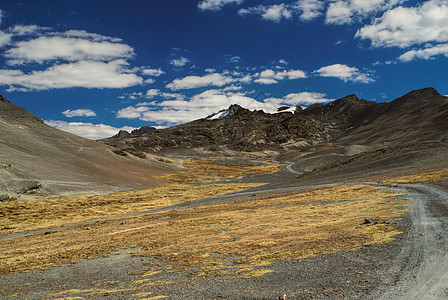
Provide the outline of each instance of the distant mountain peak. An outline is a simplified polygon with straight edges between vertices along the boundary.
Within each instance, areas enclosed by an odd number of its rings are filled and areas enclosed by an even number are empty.
[[[213,120],[226,118],[230,118],[236,115],[238,115],[250,112],[251,111],[237,104],[233,104],[229,106],[229,108],[221,110],[206,117],[205,119],[209,120]]]
[[[391,104],[396,105],[396,104],[413,103],[421,102],[427,99],[432,99],[435,97],[437,98],[442,97],[435,88],[431,87],[426,87],[428,88],[416,89],[418,90],[413,90],[391,102]]]
[[[408,97],[413,96],[413,97],[432,96],[440,96],[440,95],[436,89],[432,87],[426,87],[428,88],[416,89],[418,90],[413,90],[409,92],[400,98],[404,97]]]
[[[125,130],[121,130],[113,137],[122,137],[122,138],[139,135],[141,134],[155,130],[157,129],[148,125],[146,125],[136,129],[132,130],[129,134],[129,132]]]

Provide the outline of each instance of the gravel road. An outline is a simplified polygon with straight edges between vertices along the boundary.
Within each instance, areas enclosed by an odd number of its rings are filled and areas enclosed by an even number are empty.
[[[414,203],[410,210],[410,217],[412,224],[407,240],[394,263],[384,275],[383,285],[376,292],[377,299],[448,299],[448,192],[433,186],[422,184],[408,184],[399,186],[395,191],[407,193],[407,198]]]

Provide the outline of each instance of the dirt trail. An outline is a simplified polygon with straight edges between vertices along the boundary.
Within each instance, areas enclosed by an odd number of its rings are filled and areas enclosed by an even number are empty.
[[[415,203],[410,209],[412,224],[411,232],[408,233],[407,241],[392,267],[385,273],[383,285],[376,292],[373,298],[380,299],[448,299],[448,192],[435,187],[423,184],[400,185],[395,191],[406,192],[409,200]]]

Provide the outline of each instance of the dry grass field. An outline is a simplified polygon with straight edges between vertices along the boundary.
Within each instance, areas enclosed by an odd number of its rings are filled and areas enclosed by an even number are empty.
[[[448,169],[443,169],[445,170],[431,172],[427,172],[414,175],[403,176],[390,178],[386,180],[381,181],[387,183],[424,183],[437,181],[441,180],[448,179]]]
[[[353,251],[362,246],[386,243],[401,232],[388,220],[400,218],[408,211],[402,207],[411,204],[400,198],[400,194],[365,185],[343,185],[302,190],[293,195],[262,200],[230,201],[224,203],[182,209],[153,212],[149,210],[256,186],[261,184],[214,183],[197,186],[176,183],[141,191],[124,192],[92,197],[71,197],[26,201],[12,201],[0,203],[0,234],[47,228],[47,231],[2,241],[0,245],[0,274],[37,269],[47,269],[61,264],[75,263],[80,260],[107,256],[121,249],[136,249],[133,255],[149,257],[153,262],[128,291],[133,292],[141,298],[151,299],[151,287],[173,284],[158,280],[155,275],[161,272],[186,272],[193,277],[253,278],[270,272],[269,265],[277,259],[299,259],[337,252]],[[188,162],[191,169],[189,176],[199,178],[206,174],[211,174],[213,178],[226,178],[247,173],[275,172],[277,165],[244,166],[224,164],[208,161],[193,160]],[[95,287],[89,290],[60,291],[48,296],[54,297],[69,294],[81,297],[88,297],[98,292],[104,293],[103,289]],[[368,218],[375,221],[367,224],[364,218]],[[53,230],[56,226],[65,226],[61,229]],[[115,289],[110,288],[107,293],[114,293]]]
[[[262,162],[264,163],[259,165],[241,164],[230,164],[212,160],[191,159],[185,162],[184,161],[184,166],[190,170],[176,174],[161,176],[157,177],[157,178],[179,183],[190,183],[211,182],[225,178],[231,178],[248,174],[258,174],[258,175],[275,173],[282,164],[267,162]]]
[[[366,244],[375,244],[387,242],[390,238],[399,233],[390,224],[382,222],[389,219],[401,217],[405,212],[394,207],[409,204],[399,199],[399,195],[373,187],[365,186],[337,186],[306,191],[296,195],[259,201],[255,200],[242,203],[230,203],[192,208],[183,210],[157,212],[128,217],[120,217],[64,229],[48,234],[39,234],[3,241],[0,245],[0,257],[2,261],[0,273],[4,274],[13,271],[50,267],[56,264],[75,262],[81,258],[91,258],[109,254],[113,251],[123,248],[141,248],[137,255],[152,256],[161,259],[167,263],[178,266],[201,267],[193,276],[252,276],[261,275],[258,266],[268,264],[270,260],[282,258],[300,258],[340,251],[350,251]],[[377,224],[362,225],[365,217],[375,218]]]

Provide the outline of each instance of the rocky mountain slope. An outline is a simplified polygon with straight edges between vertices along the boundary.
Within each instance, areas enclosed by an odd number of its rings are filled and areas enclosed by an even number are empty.
[[[85,139],[56,129],[46,125],[43,121],[26,110],[11,103],[0,95],[0,198],[24,196],[28,194],[43,195],[104,193],[118,190],[143,187],[154,185],[161,182],[151,176],[160,175],[169,171],[162,164],[132,157],[124,157],[114,154],[115,149],[96,141]]]
[[[131,136],[120,135],[104,140],[107,144],[117,147],[120,151],[132,153],[170,151],[174,149],[195,148],[215,151],[220,150],[255,151],[272,150],[281,152],[290,149],[302,148],[325,143],[350,145],[354,144],[379,147],[432,140],[445,141],[448,137],[448,98],[441,95],[432,87],[411,92],[389,103],[380,103],[359,99],[353,94],[327,104],[314,104],[303,110],[299,108],[293,113],[289,110],[275,114],[268,114],[261,111],[250,111],[237,105],[232,105],[227,109],[202,119],[170,128],[139,133]]]

